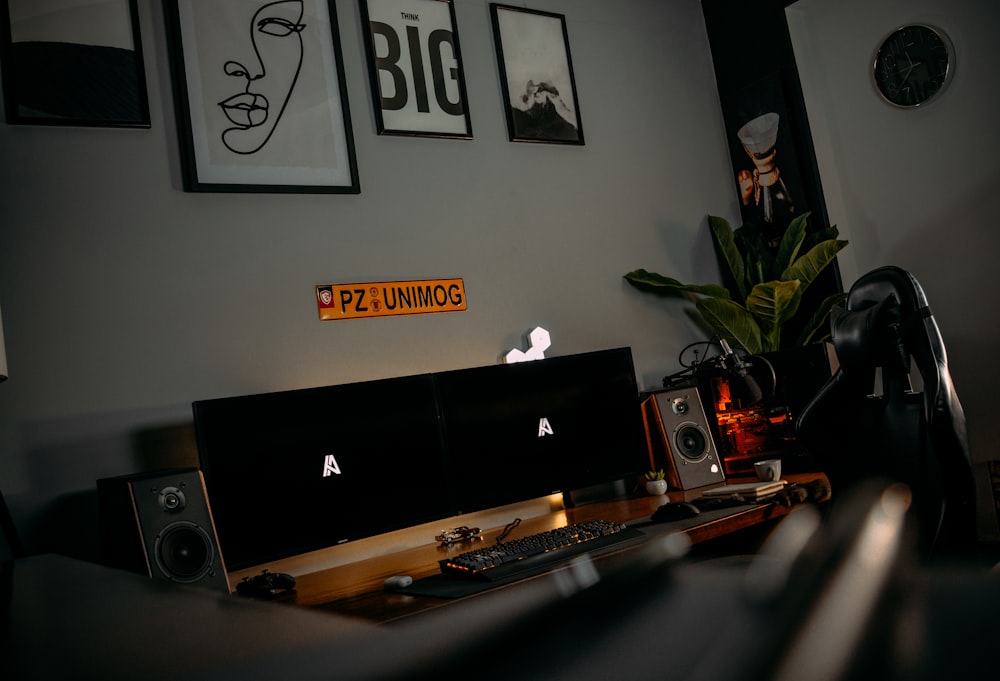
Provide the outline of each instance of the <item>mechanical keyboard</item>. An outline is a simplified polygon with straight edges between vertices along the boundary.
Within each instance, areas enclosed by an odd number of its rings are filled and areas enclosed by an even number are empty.
[[[599,549],[624,543],[644,536],[639,530],[617,523],[600,520],[583,522],[476,549],[439,561],[441,572],[492,581],[544,571],[575,556]]]

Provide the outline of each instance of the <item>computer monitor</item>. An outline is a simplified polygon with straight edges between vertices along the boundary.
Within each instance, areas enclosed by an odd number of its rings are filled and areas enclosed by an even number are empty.
[[[280,392],[205,400],[192,403],[198,450],[222,554],[228,570],[240,569],[451,515],[456,502],[451,498],[444,465],[432,376],[424,375]]]
[[[626,347],[525,362],[438,373],[436,377],[450,471],[455,476],[455,493],[460,511],[468,512],[615,481],[647,471],[648,455],[631,350]]]

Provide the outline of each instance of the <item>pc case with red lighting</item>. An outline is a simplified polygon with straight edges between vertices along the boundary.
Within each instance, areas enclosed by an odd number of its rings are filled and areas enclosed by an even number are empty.
[[[773,369],[773,379],[760,381],[765,385],[765,398],[756,404],[743,404],[734,395],[728,377],[724,374],[700,376],[698,380],[703,405],[713,428],[713,433],[727,476],[753,474],[753,463],[758,460],[777,456],[789,460],[785,470],[794,470],[794,459],[807,456],[794,439],[795,422],[801,409],[832,375],[838,365],[831,344],[825,343],[789,351],[769,353],[762,356]]]

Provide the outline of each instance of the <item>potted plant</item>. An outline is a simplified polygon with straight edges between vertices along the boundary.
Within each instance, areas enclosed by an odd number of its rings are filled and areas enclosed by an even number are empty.
[[[655,471],[650,471],[644,474],[646,481],[645,486],[647,493],[651,495],[661,495],[666,493],[667,489],[667,483],[664,471],[662,469]]]
[[[726,285],[706,284],[685,284],[675,279],[637,268],[623,277],[638,289],[661,295],[675,296],[694,295],[697,308],[707,323],[732,346],[741,348],[752,355],[819,343],[828,337],[828,320],[831,309],[847,297],[842,292],[824,297],[814,307],[802,307],[803,295],[819,274],[830,265],[848,242],[840,239],[836,226],[810,233],[807,229],[808,212],[791,220],[776,250],[770,248],[760,228],[750,223],[734,230],[724,218],[709,215],[708,220],[716,250],[729,270],[722,271]]]

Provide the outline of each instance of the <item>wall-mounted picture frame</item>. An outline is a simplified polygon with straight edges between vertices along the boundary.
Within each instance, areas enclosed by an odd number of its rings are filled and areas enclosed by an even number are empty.
[[[558,14],[499,4],[491,2],[492,23],[510,141],[581,145],[585,143],[565,16]]]
[[[185,191],[206,192],[314,193],[360,193],[360,189],[336,9],[334,0],[166,0],[165,11]]]
[[[721,97],[724,118],[735,182],[741,200],[741,215],[744,222],[758,225],[767,238],[770,246],[775,250],[792,219],[803,212],[812,212],[806,201],[805,183],[798,162],[800,155],[793,133],[793,127],[780,75],[775,72],[734,92]]]
[[[98,127],[151,127],[136,0],[0,0],[0,72],[3,82],[6,121],[11,124]]]
[[[359,0],[377,134],[469,139],[473,138],[454,4],[452,0]]]

